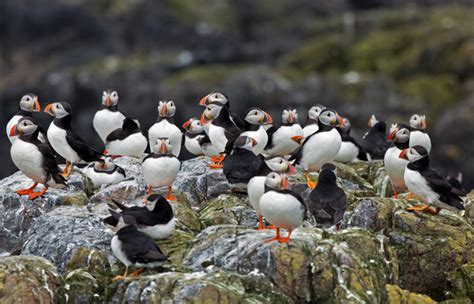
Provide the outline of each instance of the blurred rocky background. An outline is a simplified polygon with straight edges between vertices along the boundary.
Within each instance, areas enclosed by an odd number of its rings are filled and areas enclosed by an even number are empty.
[[[472,1],[450,1],[449,7],[441,0],[358,1],[354,0],[318,1],[300,0],[160,0],[1,0],[0,5],[0,121],[3,126],[16,111],[20,97],[27,92],[38,94],[42,105],[52,101],[64,100],[73,104],[75,128],[98,148],[100,143],[92,128],[92,117],[99,107],[102,91],[108,87],[119,91],[121,109],[131,116],[138,117],[146,130],[155,121],[158,99],[174,99],[178,107],[177,122],[181,123],[190,116],[197,116],[202,109],[197,104],[200,97],[213,90],[225,92],[231,99],[233,110],[243,114],[250,105],[258,105],[279,118],[280,109],[287,106],[297,106],[304,122],[307,108],[316,102],[332,107],[351,119],[357,137],[365,133],[368,116],[373,113],[390,122],[406,122],[413,112],[427,113],[428,131],[432,134],[434,163],[446,174],[462,171],[468,186],[474,185],[474,33],[474,5]],[[15,171],[9,156],[9,142],[2,132],[0,154],[4,159],[0,172],[3,177]],[[43,113],[36,116],[47,126],[49,118]]]

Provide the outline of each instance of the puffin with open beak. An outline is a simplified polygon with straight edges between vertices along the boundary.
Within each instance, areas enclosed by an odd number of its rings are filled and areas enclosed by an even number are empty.
[[[419,114],[413,114],[409,121],[410,133],[410,137],[409,146],[412,147],[418,145],[422,146],[430,153],[432,145],[430,137],[428,133],[426,133],[426,116]]]
[[[230,119],[238,128],[243,129],[245,128],[245,123],[240,117],[240,116],[230,111],[230,103],[229,99],[225,94],[217,92],[211,92],[205,96],[200,99],[199,104],[201,106],[206,107],[211,104],[215,104],[220,105],[226,107],[229,111],[229,115]]]
[[[398,194],[406,189],[404,178],[404,174],[406,166],[408,165],[408,161],[399,157],[400,153],[405,149],[409,147],[410,130],[408,126],[403,124],[395,124],[391,127],[389,136],[387,137],[387,141],[391,141],[395,144],[387,150],[384,157],[384,166],[387,173],[389,177],[394,195],[395,198],[398,198]]]
[[[166,198],[168,200],[176,200],[172,193],[172,186],[175,181],[181,165],[178,159],[172,152],[172,146],[168,138],[158,138],[152,153],[145,157],[143,161],[142,168],[145,181],[147,185],[147,194],[149,195],[153,194],[153,187],[168,187],[168,192]]]
[[[40,112],[40,106],[38,98],[35,94],[29,93],[22,97],[19,103],[19,111],[11,118],[7,124],[6,131],[8,137],[12,145],[17,138],[17,136],[11,136],[10,131],[12,130],[13,126],[17,124],[20,119],[26,117],[32,117],[32,112]],[[40,129],[39,138],[45,144],[47,140],[45,134]]]
[[[268,137],[268,141],[263,153],[268,157],[281,156],[283,157],[292,153],[298,149],[304,140],[304,132],[298,122],[298,114],[296,109],[286,109],[282,111],[282,121],[281,126],[274,125],[267,130]]]
[[[171,144],[172,148],[172,154],[178,157],[180,153],[182,144],[183,134],[179,128],[174,123],[174,116],[176,112],[176,107],[174,101],[159,101],[158,110],[158,116],[157,121],[148,131],[149,142],[150,146],[150,150],[153,151],[155,144],[159,138],[168,138]]]
[[[291,160],[295,160],[295,165],[299,165],[305,173],[307,184],[310,189],[314,189],[316,186],[316,182],[312,181],[308,173],[311,172],[320,171],[322,164],[333,162],[339,152],[341,146],[342,140],[337,128],[344,126],[344,119],[334,110],[327,108],[322,111],[318,119],[319,128],[317,132],[309,136],[297,152],[292,155]]]
[[[54,118],[50,125],[47,132],[47,138],[55,152],[66,160],[66,166],[63,172],[65,177],[68,177],[71,173],[75,164],[87,162],[88,163],[99,159],[103,154],[86,143],[73,129],[71,124],[72,120],[72,109],[68,102],[55,102],[47,105],[43,111],[56,118]]]
[[[85,175],[90,178],[93,183],[95,188],[98,188],[104,185],[116,184],[122,181],[126,178],[126,174],[124,169],[114,163],[112,157],[108,156],[103,156],[98,160],[86,167],[82,170]]]
[[[123,122],[126,117],[118,108],[118,103],[119,99],[118,92],[114,90],[107,90],[103,91],[102,100],[102,106],[103,108],[96,112],[93,119],[93,126],[95,130],[105,145],[107,137],[113,131],[122,127]]]
[[[66,181],[62,175],[57,163],[54,155],[47,144],[42,143],[38,138],[39,132],[39,126],[33,121],[31,117],[24,117],[19,120],[17,124],[11,127],[9,134],[12,136],[19,136],[14,142],[10,151],[11,157],[15,165],[21,172],[34,181],[34,185],[29,188],[15,191],[20,195],[27,195],[31,201],[45,194],[49,187],[60,189],[66,187]],[[38,192],[33,191],[39,183],[43,184],[44,188]]]
[[[428,152],[425,147],[419,145],[405,149],[400,153],[399,157],[409,161],[404,173],[404,181],[409,191],[421,199],[426,204],[421,206],[414,206],[407,209],[409,211],[421,211],[436,215],[443,209],[455,211],[465,210],[462,200],[457,193],[456,189],[441,175],[435,170],[430,167],[430,158]],[[431,205],[435,207],[435,210],[431,209]]]

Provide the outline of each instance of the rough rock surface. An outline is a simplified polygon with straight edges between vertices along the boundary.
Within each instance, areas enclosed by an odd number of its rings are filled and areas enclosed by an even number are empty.
[[[444,210],[437,216],[406,212],[405,207],[418,202],[412,200],[391,198],[390,186],[380,162],[338,165],[338,182],[348,196],[348,209],[344,217],[341,231],[317,229],[311,221],[305,222],[303,227],[295,230],[288,244],[264,241],[274,236],[274,230],[256,231],[257,217],[244,194],[231,193],[221,171],[207,169],[208,159],[199,158],[184,162],[174,187],[178,200],[172,203],[177,219],[176,231],[169,239],[156,241],[169,257],[169,262],[159,268],[147,270],[138,277],[119,282],[112,281],[113,277],[124,272],[124,267],[111,253],[109,244],[114,230],[102,223],[113,198],[127,205],[143,204],[145,187],[138,160],[130,158],[121,158],[116,161],[127,171],[127,180],[115,185],[106,185],[93,192],[88,180],[77,170],[71,178],[71,188],[67,190],[52,190],[43,198],[30,203],[12,192],[30,183],[20,172],[0,181],[1,204],[0,249],[6,257],[0,257],[0,302],[16,297],[25,301],[69,301],[78,303],[101,302],[113,303],[136,302],[217,302],[299,303],[305,302],[354,303],[429,303],[446,300],[463,303],[474,297],[473,284],[474,231],[471,225],[473,218],[470,207],[464,216]],[[290,177],[291,187],[306,197],[310,194],[301,173]],[[2,280],[21,276],[23,285],[11,290],[2,289]],[[36,294],[26,294],[24,290],[40,286]],[[472,205],[473,193],[467,199],[467,207]],[[32,269],[18,274],[16,269]],[[37,269],[46,269],[39,277]]]

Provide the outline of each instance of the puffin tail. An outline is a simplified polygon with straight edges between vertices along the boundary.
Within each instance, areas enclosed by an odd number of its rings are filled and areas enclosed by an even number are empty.
[[[113,199],[112,198],[112,202],[121,210],[124,210],[128,209],[126,206],[120,203]]]
[[[105,224],[113,226],[116,226],[118,222],[113,216],[111,216],[104,218],[103,221]]]
[[[462,199],[456,194],[452,192],[445,196],[443,201],[444,201],[451,206],[459,210],[465,210]]]

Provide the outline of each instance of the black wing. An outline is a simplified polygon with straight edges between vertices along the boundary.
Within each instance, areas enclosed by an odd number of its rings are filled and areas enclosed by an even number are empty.
[[[266,147],[265,145],[265,149],[271,149],[273,146],[273,135],[278,128],[277,126],[273,125],[267,130],[266,130],[268,137],[268,141]]]
[[[167,260],[167,258],[160,249],[150,237],[143,233],[136,230],[133,234],[129,233],[123,234],[118,233],[118,237],[122,244],[122,249],[125,253],[129,260],[135,263],[144,263],[163,262]]]
[[[458,194],[458,193],[446,179],[441,175],[437,171],[430,168],[428,168],[419,172],[424,177],[431,189],[440,195],[440,200],[445,203],[452,206],[456,207],[457,209],[464,210],[464,206],[463,205],[462,200]]]
[[[106,138],[106,143],[108,143],[115,140],[121,140],[125,138],[126,137],[124,133],[126,133],[120,128],[111,132]]]
[[[116,168],[117,172],[124,176],[125,177],[126,177],[126,173],[124,169],[122,167],[118,166]]]
[[[56,158],[54,154],[50,148],[48,144],[45,144],[37,140],[36,144],[39,150],[42,154],[43,156],[43,167],[45,168],[47,175],[54,179],[55,183],[62,184],[66,185],[66,180],[61,174],[62,172],[57,163]]]
[[[245,123],[243,119],[238,115],[235,113],[231,112],[230,115],[230,117],[231,119],[238,128],[243,130],[244,128],[245,130]]]
[[[104,155],[100,152],[89,146],[79,135],[74,132],[70,130],[68,130],[66,135],[66,139],[68,143],[75,152],[80,156],[83,161],[89,162],[94,161],[100,158],[100,157]]]
[[[321,187],[319,184],[316,189],[312,191],[309,197],[308,207],[311,214],[315,217],[318,222],[323,223],[330,223],[335,224],[341,221],[344,213],[347,207],[346,195],[344,191],[335,185],[325,187]]]
[[[263,161],[262,157],[256,155],[250,151],[244,151],[246,152],[229,155],[225,157],[223,172],[227,180],[231,183],[246,183],[253,177],[257,175]]]

